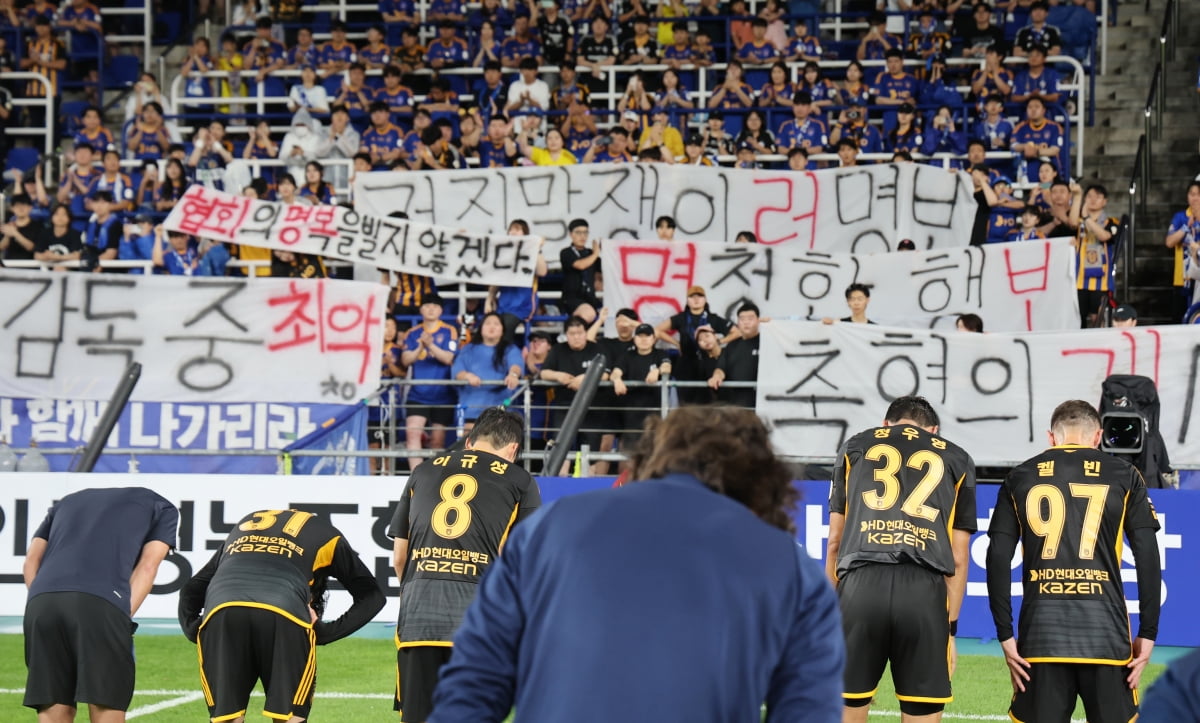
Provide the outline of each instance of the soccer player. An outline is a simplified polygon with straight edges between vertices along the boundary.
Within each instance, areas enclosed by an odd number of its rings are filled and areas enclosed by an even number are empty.
[[[159,565],[176,542],[179,513],[171,503],[152,490],[141,488],[86,489],[73,493],[56,502],[34,534],[24,562],[24,580],[29,590],[24,616],[25,661],[28,671],[23,704],[37,710],[39,721],[74,721],[78,701],[87,703],[92,721],[123,721],[133,694],[135,673],[132,634],[136,626],[130,621],[152,588]]]
[[[1080,696],[1091,723],[1127,722],[1137,717],[1137,685],[1153,649],[1159,619],[1161,572],[1156,535],[1159,525],[1141,474],[1129,463],[1096,450],[1102,435],[1100,415],[1089,402],[1073,400],[1060,404],[1052,413],[1048,437],[1051,448],[1014,468],[1001,487],[988,532],[987,579],[990,607],[1015,690],[1009,717],[1018,722],[1067,723]],[[1127,537],[1136,563],[1141,628],[1132,644],[1121,571],[1122,533]],[[1016,639],[1012,625],[1010,565],[1018,540],[1023,545],[1023,597]]]
[[[970,535],[976,530],[975,463],[964,450],[939,435],[939,416],[924,397],[904,396],[891,402],[882,426],[866,430],[848,440],[840,451],[831,486],[827,573],[839,591],[847,649],[844,693],[844,723],[864,722],[886,664],[890,661],[893,680],[905,723],[937,723],[952,696],[950,679],[957,658],[954,639],[966,584]]]
[[[317,645],[324,645],[346,637],[370,621],[386,602],[373,575],[347,542],[344,535],[326,519],[306,510],[261,510],[242,517],[210,561],[182,587],[178,611],[180,625],[188,639],[197,644],[202,688],[212,721],[242,723],[251,692],[260,678],[265,691],[264,715],[277,720],[295,723],[307,719],[313,698]],[[352,606],[336,620],[322,621],[327,581],[332,576],[354,597]]]
[[[837,695],[844,656],[835,597],[815,563],[794,539],[791,516],[796,496],[787,467],[773,454],[766,428],[752,411],[726,407],[686,407],[675,410],[638,445],[631,483],[618,490],[601,490],[564,498],[516,528],[500,558],[486,575],[455,639],[454,653],[442,673],[429,723],[500,723],[515,704],[522,720],[591,723],[618,721],[761,721],[764,701],[767,723],[833,723],[841,719]]]
[[[425,721],[432,711],[433,693],[441,666],[450,659],[453,637],[484,573],[496,562],[514,525],[536,511],[541,503],[539,487],[526,470],[515,462],[525,432],[522,417],[496,406],[479,414],[466,439],[465,447],[417,468],[396,507],[387,534],[393,538],[393,563],[400,586],[400,613],[396,631],[397,659],[397,686],[394,707],[405,721]]]

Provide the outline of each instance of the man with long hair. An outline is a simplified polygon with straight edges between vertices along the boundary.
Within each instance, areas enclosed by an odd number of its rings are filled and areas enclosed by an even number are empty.
[[[722,406],[677,408],[662,422],[651,421],[635,454],[631,485],[564,497],[516,529],[485,579],[455,638],[454,652],[441,674],[430,722],[503,720],[515,704],[523,719],[580,723],[623,720],[760,721],[764,702],[768,721],[840,722],[840,681],[844,652],[836,599],[815,561],[796,543],[791,515],[798,497],[788,467],[772,451],[766,426],[751,410]]]

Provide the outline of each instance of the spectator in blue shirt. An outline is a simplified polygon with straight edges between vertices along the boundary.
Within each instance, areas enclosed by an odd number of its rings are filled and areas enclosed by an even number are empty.
[[[796,20],[794,27],[795,32],[794,38],[789,45],[785,54],[787,62],[819,62],[822,58],[822,49],[819,39],[808,32],[809,22],[807,18],[802,17]]]
[[[441,320],[443,305],[440,295],[431,294],[424,297],[419,308],[422,323],[408,330],[404,337],[401,364],[410,369],[410,380],[443,381],[450,379],[452,363],[457,352],[458,334],[455,328]],[[456,396],[454,388],[440,384],[419,384],[410,386],[407,394],[406,445],[409,450],[444,448],[446,427],[453,425]],[[409,456],[410,471],[415,469],[425,458],[417,456]]]
[[[772,452],[766,427],[751,411],[729,407],[680,407],[644,435],[636,450],[629,484],[619,490],[603,490],[562,498],[517,527],[482,582],[457,634],[451,658],[442,670],[429,723],[459,721],[500,722],[514,706],[529,720],[587,723],[620,720],[758,721],[765,702],[767,722],[840,723],[842,714],[842,670],[845,655],[837,598],[818,565],[792,537],[795,494],[789,470]]]
[[[886,15],[881,12],[874,12],[869,19],[870,28],[862,39],[856,52],[856,59],[860,61],[867,60],[883,60],[887,51],[893,49],[899,50],[902,46],[901,40],[897,37],[888,33],[886,29],[887,21]]]
[[[458,387],[458,407],[462,414],[464,432],[470,431],[479,415],[486,408],[501,405],[518,385],[522,376],[523,362],[520,348],[511,343],[505,335],[504,325],[499,314],[495,312],[489,312],[483,317],[479,329],[478,337],[462,347],[452,363],[452,377],[456,380],[466,382],[466,386]],[[483,383],[503,381],[503,385]]]
[[[540,67],[543,63],[540,43],[531,35],[528,17],[519,17],[514,20],[512,35],[501,44],[501,61],[504,66],[515,68],[519,66],[521,60],[527,57],[534,58]]]
[[[877,74],[871,89],[871,93],[878,105],[887,105],[898,106],[905,103],[916,103],[919,91],[919,82],[915,77],[904,70],[903,59],[903,51],[894,48],[886,51],[886,70]]]
[[[774,61],[778,55],[777,50],[766,37],[768,23],[764,18],[756,17],[751,23],[752,36],[751,40],[740,47],[737,54],[738,59],[744,63],[765,65]]]
[[[426,64],[433,69],[464,67],[470,63],[470,53],[466,41],[456,35],[456,24],[451,21],[442,21],[438,26],[438,39],[430,44],[426,51]]]
[[[439,23],[443,21],[449,21],[461,25],[466,19],[466,6],[459,0],[432,0],[427,10],[425,19],[427,23]]]
[[[937,153],[950,153],[956,155],[963,155],[967,149],[967,139],[965,134],[957,129],[951,107],[943,105],[939,107],[925,129],[924,139],[919,148],[920,152],[926,155],[931,155]]]
[[[1035,45],[1028,50],[1028,68],[1017,75],[1013,83],[1012,101],[1022,103],[1035,96],[1039,97],[1048,104],[1057,103],[1061,96],[1058,88],[1059,80],[1057,72],[1045,65],[1046,51],[1042,46]]]
[[[1138,720],[1142,723],[1200,723],[1200,651],[1195,651],[1169,665],[1167,670],[1150,688],[1140,708]]]
[[[780,150],[788,150],[799,147],[804,149],[807,154],[822,153],[829,140],[824,120],[812,115],[813,107],[811,94],[807,91],[800,91],[795,95],[792,108],[793,118],[782,125],[778,135],[778,143]]]
[[[186,234],[173,231],[167,233],[166,244],[162,238],[164,231],[160,225],[157,230],[159,235],[154,244],[152,257],[155,267],[162,270],[169,275],[191,276],[196,274],[199,259],[198,244]]]

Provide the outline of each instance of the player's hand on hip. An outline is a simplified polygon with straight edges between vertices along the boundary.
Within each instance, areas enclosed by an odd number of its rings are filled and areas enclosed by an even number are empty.
[[[1138,637],[1134,640],[1133,645],[1134,658],[1126,665],[1131,671],[1127,679],[1128,684],[1130,688],[1136,690],[1140,681],[1140,677],[1144,669],[1149,662],[1154,645],[1154,641]]]
[[[1025,692],[1025,683],[1030,680],[1028,669],[1032,665],[1019,655],[1015,638],[1010,638],[1000,643],[1004,653],[1005,659],[1010,671],[1010,676],[1015,691]]]

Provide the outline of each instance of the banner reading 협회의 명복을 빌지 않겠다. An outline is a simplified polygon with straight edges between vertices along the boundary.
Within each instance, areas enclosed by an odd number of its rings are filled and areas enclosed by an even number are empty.
[[[657,241],[607,241],[602,246],[605,304],[610,309],[633,308],[641,320],[653,325],[683,309],[689,287],[703,286],[710,310],[732,321],[743,302],[755,302],[763,316],[778,319],[842,317],[848,314],[844,292],[852,283],[868,285],[871,295],[868,317],[880,324],[919,328],[953,328],[958,314],[973,313],[983,317],[988,331],[1066,330],[1078,327],[1077,297],[1073,275],[1074,249],[1071,239],[1054,239],[903,253],[854,255],[808,251],[794,247],[678,241],[668,244]]]
[[[431,276],[444,281],[520,287],[531,287],[541,239],[531,236],[517,237],[480,232],[462,224],[436,225],[393,217],[386,213],[374,215],[361,209],[327,205],[289,204],[251,199],[193,185],[188,189],[164,222],[165,228],[192,236],[282,251],[326,257],[411,274]]]
[[[969,244],[976,207],[969,176],[924,164],[885,164],[808,172],[738,169],[640,163],[619,164],[586,164],[558,167],[482,168],[440,173],[378,172],[358,174],[354,188],[356,209],[381,217],[395,211],[406,212],[413,221],[503,233],[514,218],[528,221],[532,233],[547,238],[546,256],[553,259],[568,242],[567,224],[574,218],[587,219],[591,238],[654,239],[655,222],[659,216],[672,216],[677,223],[676,238],[730,243],[739,232],[752,231],[763,245],[788,245],[814,251],[863,254],[895,250],[902,239],[912,239],[918,248],[948,249]]]

